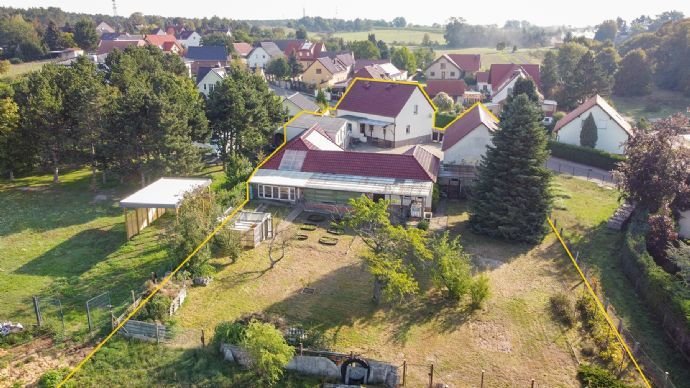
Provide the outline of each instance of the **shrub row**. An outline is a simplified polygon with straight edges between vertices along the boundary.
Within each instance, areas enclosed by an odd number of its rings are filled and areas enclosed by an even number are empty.
[[[680,279],[666,272],[656,264],[646,249],[645,236],[647,229],[646,220],[647,214],[643,212],[635,212],[626,233],[621,255],[622,267],[626,275],[635,286],[636,290],[641,296],[646,305],[653,311],[663,323],[665,329],[671,339],[678,348],[682,350],[686,357],[690,357],[690,289],[684,286]]]
[[[612,170],[616,168],[616,164],[626,159],[620,155],[611,154],[600,150],[552,141],[550,141],[549,146],[552,156],[573,162],[579,163],[598,168],[608,170]]]
[[[457,115],[446,113],[437,112],[435,118],[435,127],[438,128],[444,128],[453,120],[457,117]]]

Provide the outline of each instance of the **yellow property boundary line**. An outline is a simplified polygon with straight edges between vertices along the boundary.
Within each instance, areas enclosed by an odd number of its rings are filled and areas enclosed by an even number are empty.
[[[58,384],[58,388],[65,385],[118,331],[156,294],[168,283],[173,276],[179,272],[199,250],[209,242],[229,221],[240,210],[249,202],[249,183],[258,170],[279,151],[280,151],[287,142],[287,126],[302,115],[307,114],[318,116],[325,116],[328,112],[322,112],[302,111],[286,122],[283,126],[283,142],[269,155],[262,161],[257,166],[252,172],[246,182],[246,193],[245,200],[232,211],[177,267],[154,288],[151,293],[138,304],[104,339],[100,341],[84,359],[78,363],[62,381]],[[452,121],[445,128],[436,128],[435,123],[437,108],[420,83],[416,82],[404,81],[380,80],[356,77],[350,84],[343,95],[333,109],[337,109],[340,104],[352,87],[357,82],[378,82],[417,86],[433,109],[432,121],[432,129],[443,130],[470,111],[476,106],[479,105],[495,118],[495,116],[482,104],[478,102],[473,105]]]
[[[647,387],[653,387],[647,378],[627,345],[601,302],[592,288],[564,240],[558,231],[550,218],[547,218],[549,224],[580,276],[589,292],[594,299],[599,309],[604,315],[608,324],[615,334],[616,337],[633,363]]]

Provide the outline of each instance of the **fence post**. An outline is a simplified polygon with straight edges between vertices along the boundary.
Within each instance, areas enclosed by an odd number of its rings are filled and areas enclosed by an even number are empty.
[[[434,365],[432,364],[430,365],[429,380],[429,388],[433,388],[433,384],[434,370]]]
[[[669,372],[667,371],[665,372],[664,373],[664,388],[666,388],[668,387],[669,379]]]
[[[483,369],[481,372],[481,375],[480,388],[483,388],[484,386],[484,376],[485,372]],[[559,163],[559,167],[560,169],[560,165]]]
[[[590,175],[592,171],[591,167],[589,170],[588,168],[587,176],[587,180],[591,179],[590,178]]]
[[[136,299],[134,290],[131,290],[132,301],[132,305],[136,304]]]
[[[92,333],[92,322],[90,314],[90,310],[88,300],[86,304],[87,314],[87,319],[90,333],[91,331]]]
[[[535,386],[535,379],[531,379],[531,388],[534,388]]]
[[[201,329],[201,337],[202,347],[205,347],[205,333],[204,329]]]
[[[159,329],[159,325],[156,323],[154,323],[156,330],[156,338],[157,344],[160,344],[160,338]]]
[[[42,318],[40,310],[39,301],[38,297],[36,296],[32,296],[32,297],[37,323],[38,326],[41,327],[43,322],[42,323]]]
[[[406,375],[407,367],[406,360],[404,360],[403,363],[403,371],[402,382],[402,386],[405,386]]]

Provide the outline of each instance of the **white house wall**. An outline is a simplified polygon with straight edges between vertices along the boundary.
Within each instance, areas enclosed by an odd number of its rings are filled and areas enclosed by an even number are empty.
[[[270,55],[261,47],[256,47],[250,54],[247,59],[248,67],[253,68],[257,67],[261,68],[265,68],[266,65],[271,59]]]
[[[396,141],[407,140],[417,138],[423,136],[428,136],[429,140],[431,139],[433,123],[433,109],[426,98],[420,90],[416,88],[396,119]],[[414,105],[418,105],[418,113],[414,114]],[[410,125],[410,134],[406,133],[406,125]]]
[[[481,124],[455,144],[443,152],[443,164],[460,165],[474,165],[478,164],[484,154],[485,155],[487,148],[491,143],[492,136],[491,133],[485,125]]]
[[[178,41],[185,47],[199,47],[201,42],[201,37],[197,32],[193,32],[188,38],[188,39]]]
[[[437,61],[431,64],[425,71],[425,75],[427,79],[462,79],[462,71],[459,69],[445,57],[440,57]],[[445,69],[441,69],[441,64],[445,64]],[[455,75],[449,75],[452,71]],[[443,72],[445,72],[445,77],[443,77]],[[435,75],[431,76],[432,71]]]
[[[557,134],[557,139],[559,142],[580,146],[580,134],[584,120],[592,113],[598,129],[598,138],[595,148],[611,153],[620,154],[624,154],[624,144],[628,139],[628,133],[600,107],[596,105],[560,129]]]
[[[218,83],[222,82],[222,78],[220,78],[214,71],[209,71],[199,83],[197,87],[199,92],[203,94],[208,97],[214,86]]]
[[[521,78],[525,78],[522,76],[517,76],[519,77],[514,77],[506,86],[499,90],[497,94],[492,97],[492,102],[495,103],[499,103],[507,99],[509,93],[512,93],[513,88],[517,80]]]
[[[679,236],[686,239],[690,238],[690,210],[680,212],[680,216],[678,221],[679,225]]]

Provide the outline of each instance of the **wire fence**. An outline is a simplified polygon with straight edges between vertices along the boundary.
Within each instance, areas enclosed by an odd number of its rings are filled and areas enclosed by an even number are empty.
[[[560,174],[583,178],[587,180],[609,185],[617,186],[619,182],[615,175],[610,172],[595,168],[593,168],[575,163],[560,160],[560,159],[551,158],[546,162],[545,166],[551,170]]]
[[[629,359],[625,346],[629,350],[634,359],[644,372],[643,379],[648,380],[656,387],[671,388],[675,388],[668,371],[658,365],[643,348],[640,343],[626,326],[624,321],[620,317],[615,308],[604,294],[599,286],[599,279],[595,276],[596,272],[592,267],[583,260],[576,246],[570,243],[566,237],[563,237],[563,228],[558,229],[558,223],[555,219],[551,221],[554,232],[562,238],[563,243],[567,249],[573,256],[575,264],[580,270],[586,282],[582,282],[581,293],[587,293],[587,284],[591,285],[590,288],[601,305],[606,315],[602,317],[610,323],[610,329],[616,331],[624,343],[617,344],[623,355],[623,359],[618,372],[621,373],[632,368],[633,360]]]

